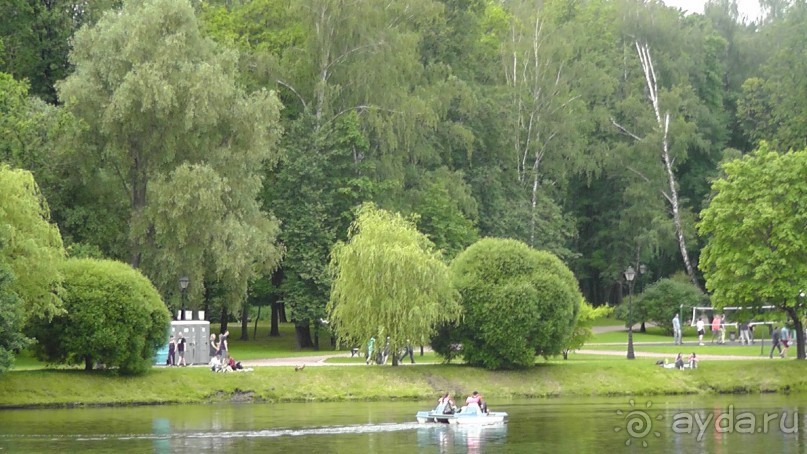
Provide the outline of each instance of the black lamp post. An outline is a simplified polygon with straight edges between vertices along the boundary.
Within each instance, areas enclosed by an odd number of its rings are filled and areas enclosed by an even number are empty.
[[[636,358],[635,357],[633,341],[633,332],[632,327],[634,322],[632,316],[632,301],[633,283],[636,273],[632,266],[629,266],[624,274],[627,281],[629,285],[629,319],[628,338],[628,342],[627,359],[631,360]]]
[[[182,306],[181,313],[181,320],[185,320],[185,309],[186,295],[187,289],[189,282],[189,278],[186,276],[182,276],[179,280],[181,291],[181,302]]]

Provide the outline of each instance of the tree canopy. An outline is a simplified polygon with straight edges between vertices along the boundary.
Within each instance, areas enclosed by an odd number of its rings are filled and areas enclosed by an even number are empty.
[[[128,240],[128,259],[133,266],[142,268],[166,296],[178,294],[177,276],[189,275],[191,301],[198,301],[212,282],[238,304],[245,300],[248,282],[260,272],[270,272],[279,262],[282,250],[276,243],[278,221],[263,211],[257,199],[267,170],[275,164],[278,154],[276,144],[281,134],[279,119],[280,104],[272,91],[263,89],[247,94],[237,82],[237,52],[218,46],[202,36],[191,2],[170,0],[126,1],[120,11],[107,11],[97,23],[76,33],[70,59],[76,70],[57,85],[59,97],[67,109],[86,125],[76,139],[85,154],[92,157],[84,165],[98,169],[102,180],[117,184],[117,198],[130,206],[121,225]]]
[[[795,327],[798,343],[798,358],[805,359],[802,319],[806,314],[807,301],[799,295],[804,291],[807,272],[807,207],[803,202],[807,196],[807,149],[779,154],[764,143],[754,153],[725,163],[722,167],[723,175],[713,183],[714,194],[708,206],[702,211],[699,232],[708,240],[701,254],[700,268],[703,272],[714,307],[733,306],[757,307],[768,304],[774,305],[788,314]]]

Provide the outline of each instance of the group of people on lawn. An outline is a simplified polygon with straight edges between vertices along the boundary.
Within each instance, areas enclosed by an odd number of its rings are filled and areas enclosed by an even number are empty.
[[[769,355],[772,359],[774,350],[778,349],[779,356],[783,358],[786,356],[789,346],[793,339],[789,329],[784,325],[781,328],[775,325],[771,325],[771,335],[772,347]],[[725,344],[726,327],[725,316],[721,314],[716,314],[711,322],[712,344],[716,341],[720,344]],[[749,345],[754,343],[753,334],[753,327],[751,323],[747,322],[737,323],[739,334],[739,342],[744,345]],[[681,324],[679,319],[679,315],[676,313],[672,321],[674,341],[675,345],[683,345]],[[704,346],[703,338],[705,334],[705,329],[707,325],[702,316],[696,322],[696,327],[699,345]]]
[[[209,343],[210,365],[212,372],[230,372],[244,369],[240,362],[237,362],[229,353],[229,346],[228,341],[230,332],[226,330],[219,335],[218,342],[216,339],[216,334],[211,334]]]

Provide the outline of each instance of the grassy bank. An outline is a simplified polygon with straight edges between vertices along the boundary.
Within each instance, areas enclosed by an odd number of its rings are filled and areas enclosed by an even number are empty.
[[[252,372],[215,374],[204,368],[158,368],[141,377],[125,378],[103,372],[87,373],[76,370],[23,370],[10,372],[0,376],[0,408],[90,405],[120,405],[246,401],[272,401],[392,400],[396,399],[429,400],[447,390],[461,395],[478,388],[490,399],[504,399],[516,397],[651,395],[670,394],[793,392],[807,392],[804,363],[796,361],[726,361],[704,362],[698,370],[680,371],[656,367],[650,359],[625,360],[621,358],[575,355],[572,360],[543,363],[524,371],[494,372],[457,365],[346,367],[310,367],[296,373],[292,367],[262,367]]]

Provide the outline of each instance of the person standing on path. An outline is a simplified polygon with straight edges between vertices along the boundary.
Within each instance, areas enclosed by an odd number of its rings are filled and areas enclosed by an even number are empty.
[[[673,327],[674,341],[675,345],[679,345],[683,344],[682,339],[681,325],[679,318],[679,314],[677,312],[672,320]]]
[[[174,366],[176,362],[175,358],[176,344],[172,334],[169,339],[168,349],[167,366]]]
[[[712,335],[712,343],[714,343],[717,337],[719,343],[723,343],[721,339],[722,335],[722,316],[719,314],[715,315],[711,325]]]
[[[774,349],[778,348],[780,356],[782,355],[782,348],[780,344],[780,339],[781,333],[779,329],[774,325],[771,332],[771,338],[772,344],[771,351],[769,357],[773,359],[773,355]]]
[[[178,334],[177,351],[178,357],[177,366],[187,366],[185,358],[186,346],[186,340],[181,332]]]
[[[222,363],[225,363],[229,359],[228,346],[229,331],[225,330],[219,337],[219,350],[221,358]]]
[[[216,337],[215,333],[214,333],[210,335],[209,344],[209,364],[213,365],[212,364],[213,358],[217,358],[218,352],[218,345],[216,341]]]
[[[751,342],[749,326],[748,322],[742,322],[739,324],[740,336],[740,341],[741,345],[750,345]]]
[[[371,337],[367,343],[367,351],[366,364],[370,364],[372,362],[373,358],[375,339],[372,335]]]
[[[703,337],[705,332],[705,325],[703,320],[702,317],[697,320],[696,327],[699,341],[699,345],[702,346],[704,345],[703,341]]]

